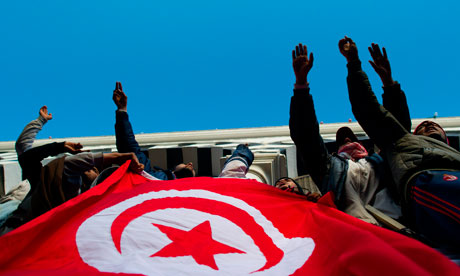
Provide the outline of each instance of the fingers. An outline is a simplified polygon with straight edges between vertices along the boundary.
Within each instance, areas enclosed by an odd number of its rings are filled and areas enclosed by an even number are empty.
[[[382,53],[381,53],[379,45],[377,44],[372,43],[371,45],[373,49],[373,51],[377,58],[378,56],[378,58],[382,57]]]
[[[379,72],[379,68],[374,62],[369,60],[369,62],[370,64],[377,73]]]
[[[116,101],[120,101],[122,99],[127,98],[126,94],[123,91],[119,90],[114,90],[113,93],[113,100]]]
[[[341,51],[344,50],[345,50],[345,46],[348,44],[355,44],[353,40],[350,38],[346,36],[343,39],[339,40],[339,47]]]
[[[341,52],[345,51],[344,50],[345,44],[346,44],[348,43],[346,35],[345,38],[339,40],[338,46]]]
[[[371,47],[368,47],[369,52],[373,60],[375,60],[375,58],[373,50]]]
[[[292,54],[293,59],[297,58],[298,57],[303,55],[307,55],[307,47],[306,45],[302,45],[302,43],[299,43],[295,48],[295,52],[293,49]]]
[[[117,91],[124,91],[122,90],[122,86],[121,82],[116,82],[116,86],[114,92]]]
[[[344,38],[339,40],[339,47],[342,48],[343,48],[344,45],[348,43],[354,43],[352,39],[346,36],[344,36]]]
[[[298,47],[299,49],[299,54],[301,55],[305,55],[306,53],[306,46],[304,45],[301,44],[303,43],[299,43]]]
[[[388,59],[385,47],[382,47],[383,53],[383,57],[386,59]]]
[[[344,36],[344,40],[345,39],[347,43],[354,44],[354,41],[350,38],[348,36]]]
[[[309,65],[310,69],[313,65],[314,57],[313,58],[313,53],[310,53],[309,60],[310,60]]]
[[[382,52],[381,54],[380,48],[378,44],[372,43],[370,48],[369,46],[368,48],[370,53],[372,58],[373,58],[374,62],[379,63],[380,63],[382,56]]]

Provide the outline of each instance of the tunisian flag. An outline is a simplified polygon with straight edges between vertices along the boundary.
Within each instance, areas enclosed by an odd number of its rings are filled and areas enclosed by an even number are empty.
[[[460,269],[441,254],[419,242],[393,232],[368,224],[336,210],[327,195],[317,204],[307,201],[301,196],[279,190],[253,180],[212,178],[191,178],[169,181],[153,181],[127,171],[128,162],[101,184],[0,238],[0,275],[85,275],[118,273],[125,275],[245,275],[460,275]]]

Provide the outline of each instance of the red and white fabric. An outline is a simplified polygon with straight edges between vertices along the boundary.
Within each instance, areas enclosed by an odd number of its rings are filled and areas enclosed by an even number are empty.
[[[417,241],[359,220],[335,209],[330,196],[326,195],[317,204],[307,201],[301,196],[283,191],[253,180],[216,178],[190,178],[168,181],[153,181],[127,171],[126,163],[99,185],[0,238],[0,275],[108,275],[116,272],[126,275],[306,275],[460,275],[460,268],[441,254]]]

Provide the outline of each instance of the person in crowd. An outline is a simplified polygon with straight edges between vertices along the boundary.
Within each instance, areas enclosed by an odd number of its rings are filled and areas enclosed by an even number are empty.
[[[369,155],[367,151],[361,144],[351,129],[347,127],[340,128],[336,133],[338,153],[330,154],[326,148],[321,136],[307,77],[313,65],[313,54],[308,55],[306,45],[299,44],[292,52],[293,66],[296,79],[294,86],[294,94],[291,99],[289,128],[291,137],[313,181],[319,188],[322,194],[332,191],[335,197],[335,202],[338,208],[346,213],[373,224],[378,224],[374,217],[365,209],[365,205],[372,203],[379,186],[383,170],[383,159],[377,154]]]
[[[379,44],[372,43],[368,49],[372,58],[369,62],[370,64],[381,79],[383,92],[382,97],[383,105],[408,132],[410,132],[412,124],[409,109],[407,102],[406,96],[398,82],[393,80],[391,67],[385,47],[383,47],[381,51]],[[385,185],[381,185],[381,189],[376,195],[374,207],[375,207],[383,211],[388,215],[405,223],[405,219],[402,215],[401,210],[399,194],[394,188],[396,186],[393,182],[392,172],[386,159],[386,155],[383,150],[379,150],[379,154],[384,160],[384,180],[380,183],[385,183]]]
[[[47,106],[42,106],[39,111],[39,116],[37,119],[33,120],[26,125],[16,141],[15,146],[18,158],[18,162],[21,167],[23,180],[28,180],[32,187],[31,186],[32,191],[36,188],[35,184],[38,183],[42,166],[42,160],[50,156],[55,156],[65,152],[75,154],[82,152],[82,145],[79,143],[68,142],[60,143],[51,143],[34,149],[33,144],[38,133],[43,127],[46,122],[52,119],[52,114],[48,112]],[[26,153],[30,150],[30,153]]]
[[[16,141],[15,147],[18,157],[31,148],[32,148],[33,144],[38,133],[43,127],[47,122],[53,118],[51,113],[48,113],[48,109],[46,105],[39,108],[39,116],[37,119],[33,120],[26,125]]]
[[[249,148],[248,144],[239,144],[233,152],[231,156],[227,159],[221,172],[218,177],[225,178],[246,178],[246,175],[254,159],[254,155]]]
[[[127,97],[122,88],[121,82],[116,82],[116,86],[113,92],[113,101],[117,107],[116,114],[115,132],[116,136],[116,144],[118,152],[124,153],[127,152],[134,152],[141,163],[144,164],[146,172],[155,178],[161,180],[171,180],[179,178],[191,177],[195,177],[195,171],[192,162],[179,164],[172,170],[153,169],[150,161],[140,147],[135,137],[127,112]]]
[[[254,159],[254,155],[250,149],[249,150],[248,144],[240,144],[226,161],[222,170],[219,177],[226,178],[246,178],[246,175]],[[305,194],[301,186],[293,179],[289,177],[282,177],[276,181],[274,186],[279,189],[289,192],[295,193],[301,195],[305,195],[308,201],[317,202],[321,195],[317,193],[309,193]]]
[[[20,182],[16,185],[10,189],[8,193],[0,198],[0,227],[6,221],[17,208],[22,201],[30,190],[30,184],[27,179]]]
[[[321,197],[322,196],[318,193],[307,191],[307,193],[305,193],[303,189],[299,183],[292,178],[288,177],[282,177],[276,181],[274,186],[279,189],[289,192],[295,193],[297,194],[306,196],[308,201],[317,202]]]
[[[399,194],[403,213],[413,229],[430,240],[446,246],[460,248],[460,191],[460,182],[458,178],[460,174],[460,152],[449,146],[445,131],[437,124],[428,122],[418,126],[413,134],[408,131],[403,122],[395,117],[393,111],[390,111],[379,103],[373,92],[367,76],[362,70],[357,47],[351,38],[345,37],[338,42],[339,50],[347,61],[348,73],[347,80],[349,97],[353,113],[363,129],[385,156],[386,161],[391,169],[395,191]]]
[[[7,208],[1,208],[2,225],[12,214],[26,197],[32,195],[37,187],[40,180],[42,165],[42,160],[50,156],[55,156],[65,152],[76,154],[81,152],[82,145],[78,143],[67,142],[61,143],[50,143],[46,145],[38,147],[32,147],[38,133],[47,121],[52,119],[52,114],[48,112],[47,106],[42,106],[39,111],[39,117],[26,125],[16,141],[15,147],[18,157],[18,162],[22,170],[22,176],[23,180],[16,189],[11,192],[11,195],[4,197],[2,206]],[[25,201],[29,202],[30,198]]]
[[[42,168],[39,177],[32,177],[33,181],[39,181],[30,185],[36,189],[31,189],[17,209],[6,221],[0,231],[0,235],[6,233],[61,204],[87,190],[90,186],[101,170],[114,164],[120,165],[131,159],[129,169],[140,174],[144,167],[138,160],[134,153],[97,153],[83,152],[74,155],[58,157]],[[54,143],[33,148],[23,153],[24,158],[39,159],[32,155],[40,154],[40,151],[50,152],[49,145],[53,146],[53,152],[69,152],[68,142]],[[72,154],[76,151],[70,150]]]
[[[21,225],[89,189],[92,183],[101,170],[114,164],[120,165],[131,159],[130,169],[134,171],[139,172],[143,170],[143,166],[138,160],[134,153],[97,153],[83,152],[81,143],[66,142],[50,143],[36,147],[32,147],[34,141],[37,134],[42,128],[46,121],[52,119],[52,115],[48,113],[47,107],[43,106],[39,112],[39,118],[30,122],[23,130],[16,142],[16,148],[19,162],[23,172],[23,178],[29,182],[31,187],[24,199],[13,213],[5,215],[6,220],[2,231],[4,233]],[[64,153],[69,153],[73,156],[63,156],[55,159],[43,167],[41,161],[50,156],[56,156]]]
[[[37,159],[31,160],[23,158],[23,153],[32,148],[37,133],[41,130],[48,120],[52,120],[52,114],[48,112],[47,106],[42,106],[39,110],[39,116],[37,119],[33,120],[26,125],[16,141],[15,148],[18,158],[18,163],[20,164],[22,171],[22,176],[23,180],[6,195],[0,198],[0,225],[2,225],[11,215],[17,208],[22,201],[29,192],[31,188],[30,183],[31,181],[35,183],[32,179],[35,175],[39,175],[42,166],[40,161],[47,156],[42,158],[38,157]]]

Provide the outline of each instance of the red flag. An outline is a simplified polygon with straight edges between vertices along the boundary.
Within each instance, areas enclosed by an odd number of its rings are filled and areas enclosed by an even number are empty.
[[[126,163],[101,184],[0,238],[0,273],[8,275],[86,275],[119,273],[123,274],[166,275],[213,275],[217,274],[236,275],[414,275],[460,275],[460,269],[443,255],[415,240],[361,221],[345,214],[330,206],[332,201],[327,195],[317,204],[306,201],[304,197],[279,190],[253,180],[213,178],[189,178],[171,181],[152,181],[127,171]]]

